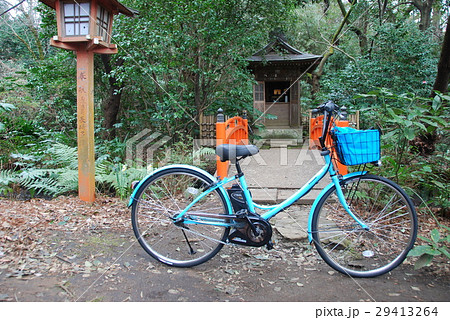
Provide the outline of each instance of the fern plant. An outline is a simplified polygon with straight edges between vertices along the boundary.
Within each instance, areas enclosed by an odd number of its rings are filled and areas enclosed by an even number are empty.
[[[36,168],[37,164],[28,162],[26,167],[20,171],[6,170],[0,172],[0,194],[6,195],[14,191],[12,187],[15,184],[29,191],[31,195],[42,194],[52,196],[57,196],[69,192],[73,192],[78,190],[78,163],[77,148],[68,146],[61,143],[56,143],[45,152],[45,161],[43,161],[44,168]],[[149,170],[146,168],[139,168],[129,167],[119,162],[114,162],[109,160],[109,156],[105,155],[97,159],[96,164],[96,181],[98,189],[108,190],[113,189],[116,195],[122,199],[128,197],[131,193],[131,183],[136,180],[140,180],[148,174]],[[21,159],[28,155],[20,155]],[[34,157],[27,157],[30,159]]]
[[[131,183],[136,180],[140,180],[148,174],[148,170],[144,168],[136,168],[130,167],[130,168],[123,164],[119,163],[113,163],[107,160],[107,158],[103,158],[98,160],[96,164],[96,181],[101,185],[110,186],[114,188],[116,195],[123,199],[127,197],[131,194]]]
[[[0,195],[2,194],[6,196],[8,193],[13,192],[11,185],[17,183],[18,179],[17,175],[14,171],[10,170],[2,170],[4,171],[0,171]]]
[[[56,143],[48,150],[49,160],[46,161],[46,165],[51,167],[64,168],[72,170],[77,170],[78,166],[78,156],[76,147],[71,147],[61,143]]]
[[[9,112],[16,108],[15,106],[11,104],[3,103],[0,102],[0,114],[4,112]],[[1,121],[0,124],[0,132],[4,130],[5,126]]]

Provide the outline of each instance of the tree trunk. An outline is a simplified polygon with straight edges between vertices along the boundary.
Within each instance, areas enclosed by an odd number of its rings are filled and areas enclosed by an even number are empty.
[[[429,28],[431,23],[431,14],[433,5],[435,0],[413,0],[412,3],[419,11],[420,13],[420,18],[419,29],[423,31]]]
[[[448,19],[445,33],[440,57],[440,60],[438,64],[438,70],[436,78],[431,95],[433,98],[436,94],[435,91],[438,91],[442,93],[448,93],[448,88],[450,76],[450,19]],[[416,137],[410,144],[416,147],[420,154],[424,155],[428,155],[434,152],[436,144],[439,138],[437,131],[432,131],[434,132],[422,134]]]
[[[111,61],[111,55],[101,55],[101,59],[106,72],[109,76],[109,91],[108,96],[103,102],[103,107],[102,107],[104,119],[103,125],[106,130],[107,128],[107,133],[105,138],[109,138],[110,139],[116,137],[116,129],[114,125],[117,123],[117,117],[120,110],[122,92],[123,86],[118,84],[117,79],[114,77],[110,76],[112,70]],[[124,61],[119,61],[118,64],[121,65]]]
[[[384,15],[386,12],[387,7],[388,3],[388,0],[378,0],[379,18],[380,24],[381,26],[384,16]]]
[[[440,58],[438,65],[438,69],[436,79],[433,88],[432,96],[436,95],[434,91],[438,91],[442,93],[448,93],[448,88],[450,76],[450,17],[447,22],[446,31],[444,37]]]

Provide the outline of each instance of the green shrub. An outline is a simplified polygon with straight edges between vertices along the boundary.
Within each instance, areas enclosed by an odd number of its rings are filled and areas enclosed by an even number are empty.
[[[438,229],[434,229],[430,232],[429,237],[419,236],[417,237],[426,242],[426,244],[417,246],[412,249],[408,254],[409,257],[419,257],[415,263],[415,269],[419,269],[426,266],[430,265],[434,257],[444,255],[448,259],[450,259],[450,255],[449,251],[448,246],[450,242],[450,233],[449,235],[450,228],[441,225],[441,230],[445,231],[443,236]]]

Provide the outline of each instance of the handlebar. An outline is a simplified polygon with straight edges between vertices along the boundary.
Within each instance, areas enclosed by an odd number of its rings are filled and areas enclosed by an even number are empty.
[[[325,144],[326,136],[328,133],[329,128],[333,112],[335,111],[339,111],[340,108],[332,101],[327,101],[327,102],[321,105],[317,108],[312,110],[312,113],[323,113],[324,115],[322,133],[321,137],[319,139],[320,144],[323,149],[325,148]]]
[[[337,110],[341,109],[332,101],[327,101],[327,102],[312,110],[312,113],[323,113],[328,112],[326,113],[331,113],[336,110]]]

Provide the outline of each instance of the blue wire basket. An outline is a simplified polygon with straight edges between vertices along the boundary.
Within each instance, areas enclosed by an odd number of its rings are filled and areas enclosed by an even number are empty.
[[[348,127],[334,127],[333,136],[335,143],[335,147],[338,159],[341,163],[348,166],[374,162],[378,161],[380,158],[380,134],[378,130],[359,130]]]

